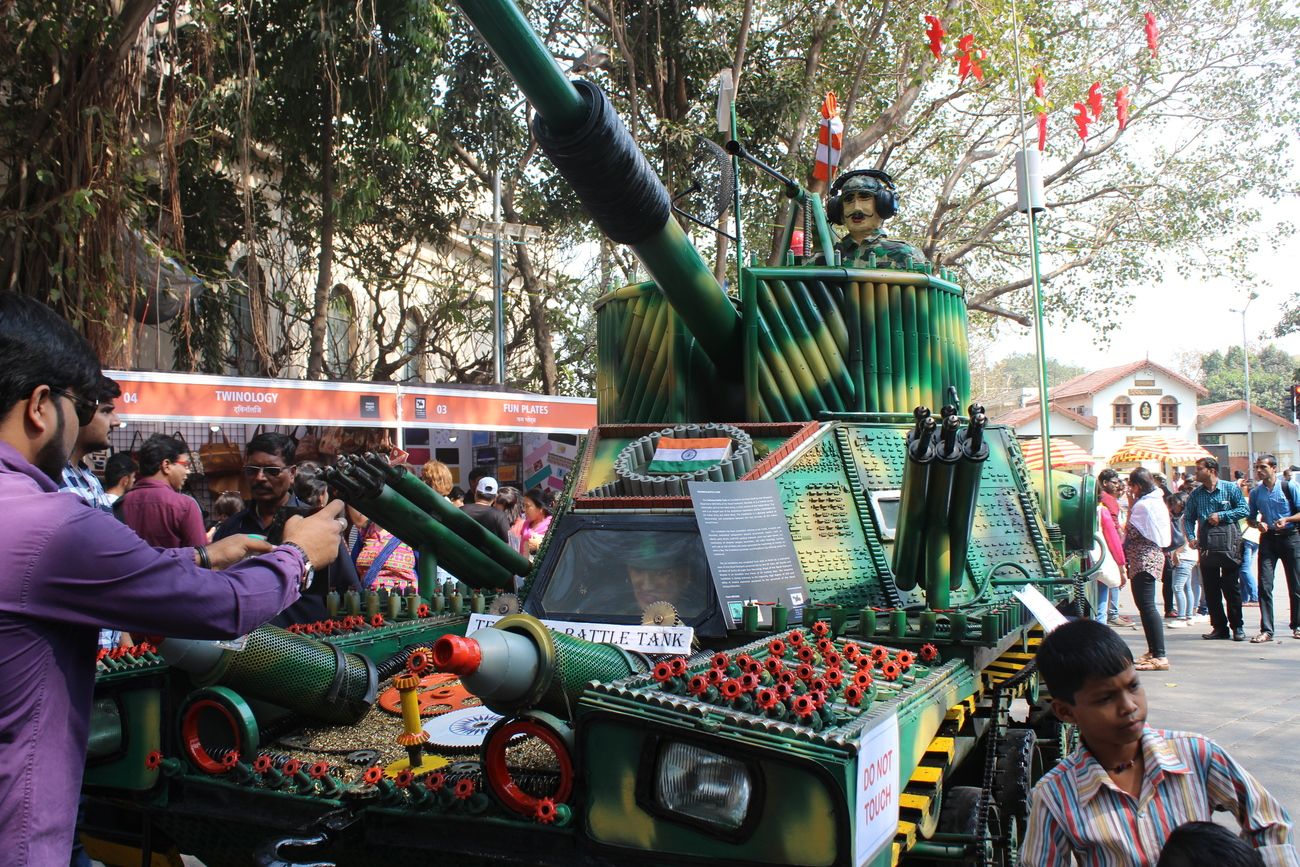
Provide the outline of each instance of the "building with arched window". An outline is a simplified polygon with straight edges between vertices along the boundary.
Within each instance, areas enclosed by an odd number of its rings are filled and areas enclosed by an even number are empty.
[[[1194,442],[1198,441],[1196,402],[1208,394],[1207,389],[1187,378],[1147,359],[1080,375],[1051,388],[1049,402],[1049,426],[1053,437],[1066,437],[1103,462],[1126,442],[1136,437],[1154,434],[1172,435]],[[994,421],[1014,428],[1018,436],[1039,436],[1039,407],[1036,399],[1023,407],[1000,415]]]

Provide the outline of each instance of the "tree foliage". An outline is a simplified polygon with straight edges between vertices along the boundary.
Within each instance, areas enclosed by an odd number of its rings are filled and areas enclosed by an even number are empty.
[[[1251,402],[1289,419],[1291,415],[1289,394],[1292,383],[1300,382],[1300,356],[1293,356],[1271,345],[1250,351],[1250,386]],[[1217,350],[1200,356],[1200,380],[1210,393],[1205,399],[1205,403],[1245,399],[1245,368],[1241,346],[1234,346],[1223,352]]]

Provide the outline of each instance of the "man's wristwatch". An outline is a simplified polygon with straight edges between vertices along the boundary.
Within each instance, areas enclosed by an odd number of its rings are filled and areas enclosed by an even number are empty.
[[[289,548],[295,550],[301,555],[304,565],[304,570],[299,579],[299,591],[305,591],[308,586],[310,586],[314,578],[314,568],[304,548],[296,543],[290,542],[284,542],[278,547],[285,548]]]

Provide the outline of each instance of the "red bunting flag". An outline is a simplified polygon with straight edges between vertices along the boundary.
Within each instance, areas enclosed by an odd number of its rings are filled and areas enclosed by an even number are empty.
[[[941,21],[937,16],[931,15],[925,15],[924,18],[928,26],[925,32],[929,40],[929,47],[937,61],[942,58],[942,44],[943,38],[946,34]]]
[[[1045,79],[1040,72],[1036,77],[1034,83],[1034,93],[1037,98],[1041,100],[1045,100]]]
[[[1157,26],[1155,14],[1149,11],[1144,14],[1145,22],[1145,31],[1146,41],[1152,58],[1158,57],[1158,40],[1159,32]]]
[[[987,58],[987,51],[983,48],[976,50],[974,46],[974,34],[968,34],[959,38],[955,55],[958,61],[960,81],[964,84],[968,76],[973,74],[978,81],[983,82],[984,74],[980,61]]]
[[[1115,104],[1119,130],[1125,130],[1129,116],[1130,101],[1128,95],[1129,86],[1125,86],[1116,91]]]
[[[829,182],[838,170],[843,138],[843,122],[839,116],[836,98],[834,92],[827,92],[821,108],[821,118],[818,131],[818,143],[816,151],[816,160],[813,174],[814,178]]]
[[[1045,151],[1045,147],[1047,135],[1047,113],[1040,110],[1037,114],[1038,150],[1041,152]]]
[[[1073,116],[1079,136],[1083,141],[1087,138],[1090,121],[1086,106],[1081,102],[1077,102],[1073,105],[1077,113]]]
[[[1087,97],[1087,103],[1090,114],[1094,120],[1100,119],[1103,106],[1103,99],[1101,93],[1101,87],[1099,82],[1094,82],[1089,89]]]

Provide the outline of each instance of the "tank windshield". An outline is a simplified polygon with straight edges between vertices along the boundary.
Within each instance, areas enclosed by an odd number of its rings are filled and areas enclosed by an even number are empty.
[[[657,602],[669,602],[684,622],[706,614],[712,590],[705,551],[698,535],[690,532],[592,529],[579,531],[568,537],[542,597],[542,604],[548,616],[567,615],[599,623],[603,618],[640,618],[643,609]]]

